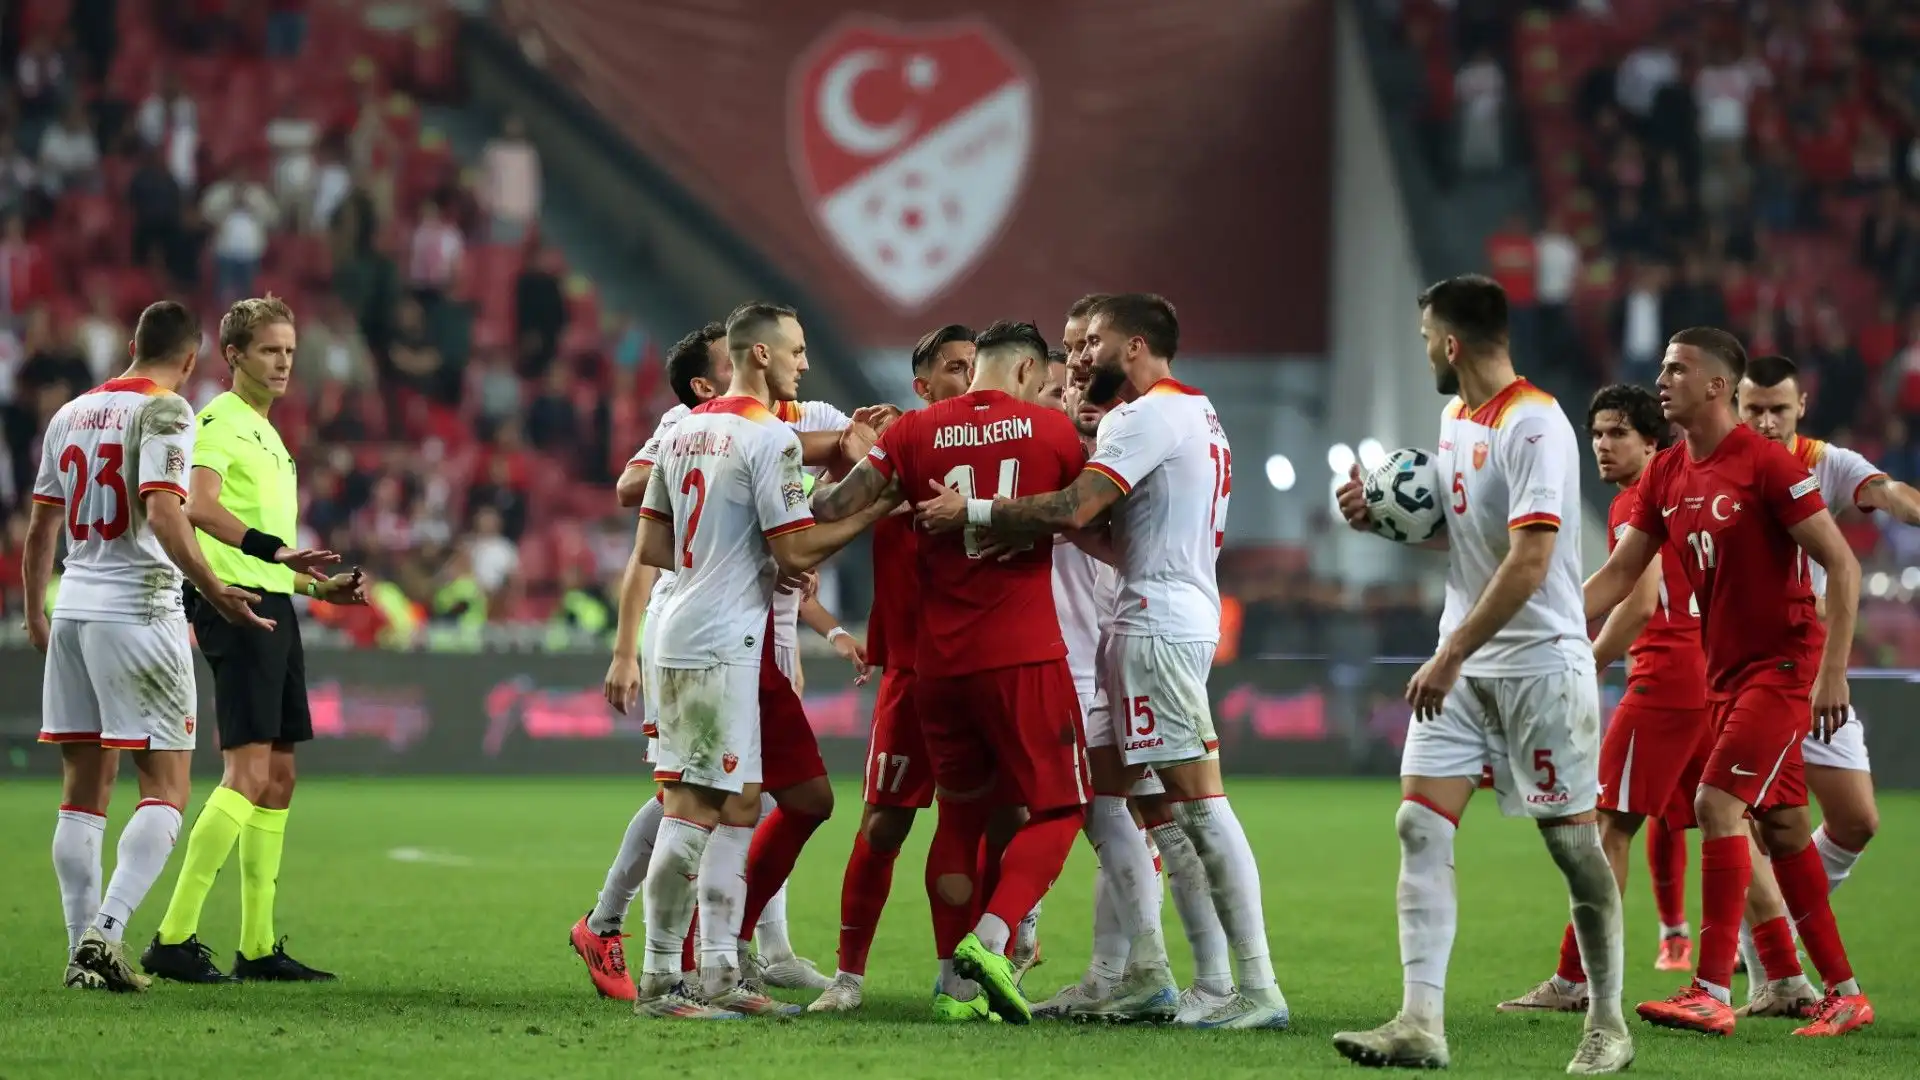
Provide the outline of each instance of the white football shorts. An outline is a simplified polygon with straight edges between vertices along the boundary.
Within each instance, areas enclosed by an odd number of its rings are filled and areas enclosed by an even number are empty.
[[[642,682],[643,732],[650,737],[656,735],[658,720],[658,668],[654,661],[659,647],[657,629],[660,621],[650,613],[644,618],[640,640],[640,663]],[[648,761],[654,760],[649,754]]]
[[[111,749],[190,751],[195,747],[197,694],[188,623],[183,615],[148,623],[90,621],[60,617],[53,618],[45,665],[40,742],[94,742]]]
[[[1097,690],[1091,693],[1082,690],[1078,693],[1088,748],[1114,746],[1116,734],[1105,694]],[[1149,767],[1141,779],[1135,782],[1129,791],[1129,797],[1141,797],[1165,794],[1164,785]]]
[[[1850,708],[1847,723],[1834,733],[1831,743],[1822,741],[1810,733],[1802,742],[1804,764],[1852,771],[1871,772],[1870,761],[1861,720],[1857,711]]]
[[[1211,714],[1207,683],[1216,646],[1209,642],[1170,642],[1157,638],[1115,633],[1101,657],[1102,678],[1114,731],[1127,765],[1179,764],[1217,756],[1218,740]]]
[[[793,680],[796,669],[796,649],[791,646],[782,646],[775,643],[772,647],[777,668],[788,680],[790,684]]]
[[[682,783],[739,794],[746,785],[761,783],[762,769],[758,664],[721,664],[703,668],[657,667],[659,707],[658,734],[653,743],[656,781]]]
[[[1598,684],[1592,671],[1569,670],[1524,676],[1462,676],[1444,701],[1440,716],[1423,722],[1411,720],[1400,771],[1402,776],[1479,778],[1490,768],[1501,810],[1506,815],[1541,819],[1573,816],[1595,809],[1598,793],[1598,764],[1601,723]]]

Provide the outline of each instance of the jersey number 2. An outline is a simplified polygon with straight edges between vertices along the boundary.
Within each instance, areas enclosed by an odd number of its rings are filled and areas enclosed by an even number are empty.
[[[706,495],[706,484],[704,475],[698,468],[689,472],[684,479],[680,491],[682,495],[692,494],[694,499],[689,515],[686,535],[682,546],[681,557],[682,567],[689,570],[693,568],[693,559],[691,548],[699,523]]]
[[[80,521],[82,505],[88,495],[89,463],[86,451],[77,445],[68,445],[59,458],[60,471],[74,474],[67,515],[69,534],[74,541],[83,542],[91,538],[110,542],[123,535],[129,524],[129,501],[122,470],[124,458],[123,444],[117,443],[99,443],[96,449],[97,457],[91,476],[92,484],[109,491],[113,503],[109,517],[88,523]]]
[[[997,469],[998,473],[996,489],[992,493],[976,496],[974,469],[968,465],[954,466],[943,479],[945,486],[956,490],[965,498],[1017,498],[1018,459],[1009,458],[1000,460]],[[968,525],[962,532],[966,554],[970,558],[980,558],[983,529]]]

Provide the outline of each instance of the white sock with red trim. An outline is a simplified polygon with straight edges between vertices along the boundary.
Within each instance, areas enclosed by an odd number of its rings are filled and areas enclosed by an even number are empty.
[[[1168,822],[1153,827],[1151,831],[1157,846],[1173,902],[1182,924],[1194,962],[1194,986],[1217,997],[1230,994],[1233,984],[1226,934],[1213,903],[1207,872],[1191,842],[1177,824]]]
[[[1121,927],[1129,938],[1130,963],[1149,963],[1156,952],[1164,960],[1164,944],[1156,948],[1150,938],[1161,934],[1157,918],[1159,881],[1144,836],[1132,820],[1125,797],[1101,795],[1094,797],[1083,829],[1104,872],[1105,882]]]
[[[1444,1027],[1444,991],[1450,954],[1456,933],[1458,914],[1453,853],[1456,823],[1421,802],[1402,801],[1395,819],[1401,850],[1401,863],[1396,896],[1403,972],[1403,1013],[1427,1030],[1437,1033]]]
[[[1264,921],[1260,876],[1248,839],[1225,795],[1173,803],[1173,817],[1189,840],[1206,872],[1213,904],[1230,946],[1236,989],[1243,994],[1276,989]]]
[[[164,869],[181,831],[182,814],[179,808],[158,799],[145,799],[138,803],[131,818],[123,829],[118,843],[115,869],[108,883],[94,924],[107,939],[117,943],[124,938],[128,922]]]
[[[100,909],[102,878],[102,852],[106,819],[103,814],[75,806],[63,805],[59,810],[53,837],[52,858],[60,891],[64,918],[69,937],[69,956],[76,947],[80,938]]]
[[[647,800],[631,820],[623,836],[616,858],[610,867],[595,905],[588,917],[588,927],[593,933],[603,935],[621,930],[626,916],[646,876],[664,812],[663,802],[657,798]]]
[[[680,978],[683,946],[696,910],[698,895],[697,884],[701,862],[712,832],[708,827],[669,815],[662,819],[642,891],[645,943],[643,970],[649,984],[643,991],[662,992]]]
[[[746,869],[754,828],[721,824],[712,831],[699,866],[697,965],[710,995],[724,992],[738,982],[740,975],[740,938],[747,894]]]

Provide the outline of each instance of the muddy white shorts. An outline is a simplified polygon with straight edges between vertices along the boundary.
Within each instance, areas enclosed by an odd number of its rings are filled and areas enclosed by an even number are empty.
[[[44,682],[40,742],[94,742],[113,749],[189,751],[195,747],[197,692],[187,619],[183,616],[146,623],[91,621],[60,617],[52,619]]]

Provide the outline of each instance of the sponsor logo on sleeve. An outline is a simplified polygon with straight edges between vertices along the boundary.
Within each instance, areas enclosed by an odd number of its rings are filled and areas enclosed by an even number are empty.
[[[800,482],[787,482],[782,485],[782,495],[786,508],[790,510],[795,509],[803,504],[806,500],[804,485]]]

